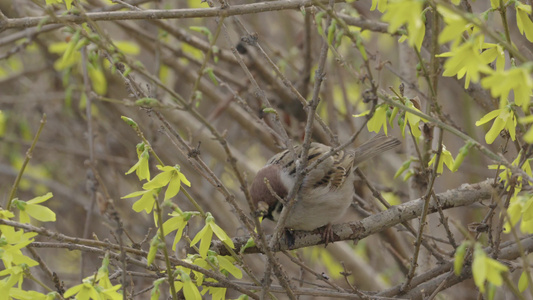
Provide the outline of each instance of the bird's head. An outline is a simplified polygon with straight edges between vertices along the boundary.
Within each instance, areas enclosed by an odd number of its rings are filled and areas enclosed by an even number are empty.
[[[273,220],[273,216],[274,210],[280,210],[277,214],[279,214],[281,210],[282,206],[274,195],[273,192],[283,200],[288,194],[288,189],[282,181],[281,178],[281,167],[278,165],[268,165],[261,169],[257,174],[251,186],[250,192],[257,209],[256,214],[262,215],[266,218]],[[271,189],[269,189],[266,182],[270,185]]]

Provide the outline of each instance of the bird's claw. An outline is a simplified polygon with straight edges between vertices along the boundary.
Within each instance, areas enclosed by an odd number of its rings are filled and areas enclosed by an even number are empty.
[[[325,246],[326,248],[329,243],[330,242],[334,242],[335,240],[334,234],[331,223],[329,223],[323,227],[322,238],[324,240]]]

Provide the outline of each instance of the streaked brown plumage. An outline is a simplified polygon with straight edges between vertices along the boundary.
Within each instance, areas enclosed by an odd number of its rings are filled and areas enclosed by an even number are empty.
[[[328,224],[337,220],[342,216],[352,201],[354,175],[353,170],[358,164],[399,145],[400,141],[394,138],[390,138],[383,135],[378,135],[359,147],[353,150],[340,151],[325,160],[307,174],[302,185],[301,197],[292,208],[285,224],[285,228],[310,231]],[[270,185],[279,197],[285,198],[295,183],[296,177],[296,165],[293,155],[288,149],[273,156],[257,174],[251,186],[251,194],[256,205],[268,207],[264,217],[277,221],[283,206],[267,188],[264,179],[268,179]],[[331,147],[318,143],[311,143],[308,155],[308,166],[318,159],[324,154],[330,151]],[[302,152],[302,146],[295,146],[294,151],[299,158]]]

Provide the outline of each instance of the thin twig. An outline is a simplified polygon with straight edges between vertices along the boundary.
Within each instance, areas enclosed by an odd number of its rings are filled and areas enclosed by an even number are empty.
[[[154,10],[132,11],[94,12],[87,13],[86,17],[74,14],[57,15],[55,18],[39,17],[29,17],[8,19],[1,23],[0,32],[7,29],[35,27],[41,25],[63,23],[80,24],[86,22],[87,18],[96,21],[138,20],[155,19],[177,19],[196,18],[219,17],[226,17],[236,15],[244,15],[263,12],[294,9],[298,9],[311,6],[316,0],[303,0],[289,1],[277,0],[279,1],[263,2],[231,6],[226,8],[208,8],[186,9],[170,9]],[[320,0],[326,3],[330,0]],[[335,1],[341,2],[340,0]]]
[[[87,63],[88,65],[87,47],[83,46],[81,50],[82,58],[82,72],[85,91],[84,91],[86,99],[87,137],[89,153],[89,163],[92,167],[96,165],[94,151],[92,111],[92,86],[89,77]],[[91,229],[93,211],[97,201],[96,192],[98,188],[98,183],[95,179],[93,172],[89,170],[86,180],[87,192],[89,193],[90,203],[87,209],[83,233],[83,238],[88,238],[90,234],[90,227]],[[84,277],[84,269],[86,257],[82,254],[80,264],[80,282]]]
[[[23,174],[31,158],[37,142],[43,129],[46,122],[46,114],[43,114],[41,119],[39,128],[34,138],[30,147],[27,152],[23,163],[18,173],[9,195],[6,201],[6,210],[10,210],[12,202],[16,194]]]
[[[438,177],[438,169],[443,149],[443,132],[441,129],[439,132],[439,144],[433,169],[431,173],[431,177],[428,185],[426,193],[423,198],[424,200],[424,205],[422,213],[420,218],[417,239],[416,237],[415,247],[408,275],[406,281],[402,287],[402,291],[405,291],[409,289],[411,281],[415,274],[416,269],[418,265],[418,259],[420,248],[423,238],[424,227],[427,225],[426,221],[428,213],[430,200],[433,193],[433,187],[437,177]]]

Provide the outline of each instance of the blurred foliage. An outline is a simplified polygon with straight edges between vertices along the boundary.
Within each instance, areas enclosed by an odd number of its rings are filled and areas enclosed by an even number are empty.
[[[414,265],[422,276],[448,263],[450,288],[440,291],[442,296],[457,299],[522,297],[533,300],[528,250],[506,262],[499,257],[502,246],[519,245],[533,232],[532,170],[533,118],[530,105],[533,92],[533,27],[531,2],[512,0],[470,1],[412,0],[347,1],[327,10],[327,1],[303,1],[298,9],[281,9],[292,1],[276,1],[251,4],[246,1],[28,1],[0,1],[1,18],[0,33],[0,190],[2,201],[0,213],[1,299],[133,299],[199,298],[225,299],[285,296],[288,284],[301,299],[325,299],[399,291],[392,297],[420,289],[420,281],[403,288]],[[349,242],[291,250],[288,258],[276,252],[276,265],[265,254],[245,254],[245,250],[262,244],[262,235],[272,233],[275,224],[264,221],[260,231],[255,225],[246,186],[271,155],[311,134],[314,141],[336,146],[345,142],[362,128],[355,145],[371,137],[370,132],[403,138],[406,148],[369,161],[359,167],[369,178],[355,181],[356,201],[339,223],[353,222],[386,210],[377,193],[392,206],[422,198],[489,178],[505,187],[488,202],[432,215],[425,221],[424,244],[418,261],[413,262],[419,222],[380,230],[355,245]],[[306,133],[307,103],[320,98],[315,125]],[[92,21],[91,12],[113,12],[106,20]],[[219,241],[230,255],[221,255],[209,248]],[[319,64],[323,44],[328,48],[324,71]],[[232,15],[239,5],[252,11]],[[44,113],[48,121],[37,130]],[[234,238],[248,240],[245,247]],[[203,17],[189,18],[200,10]],[[314,85],[325,77],[319,90]],[[41,18],[33,25],[30,17]],[[146,15],[132,18],[133,13]]]

